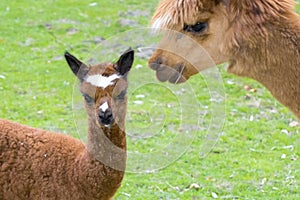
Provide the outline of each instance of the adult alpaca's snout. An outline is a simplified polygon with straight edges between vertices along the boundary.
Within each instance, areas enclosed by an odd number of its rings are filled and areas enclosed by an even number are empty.
[[[162,57],[158,57],[156,58],[151,60],[150,58],[149,63],[149,67],[154,70],[156,71],[156,75],[158,80],[162,82],[168,81],[172,83],[180,83],[185,82],[185,77],[184,79],[183,74],[185,70],[185,65],[181,63],[176,64],[173,66],[169,66],[167,62],[166,58]]]
[[[166,58],[164,57],[158,57],[154,59],[150,59],[149,62],[149,64],[150,68],[157,71],[160,70],[163,65],[165,65],[166,61]]]

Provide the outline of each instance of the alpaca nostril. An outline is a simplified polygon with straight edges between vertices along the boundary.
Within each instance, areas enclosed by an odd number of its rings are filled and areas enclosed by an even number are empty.
[[[99,114],[99,118],[102,119],[107,119],[112,117],[112,112],[109,110],[104,111],[106,112],[100,111]]]
[[[104,112],[100,111],[98,115],[100,119],[104,119]]]
[[[156,59],[156,63],[161,65],[162,64],[163,64],[165,59],[164,59],[161,57],[160,57]]]
[[[160,66],[164,64],[164,60],[166,59],[160,57],[155,60],[150,64],[150,68],[154,70],[158,70],[160,67]]]
[[[158,70],[158,69],[160,66],[160,64],[154,62],[150,64],[150,68],[154,70]]]
[[[109,110],[110,111],[106,111],[105,114],[104,112],[105,118],[110,119],[108,118],[112,118],[112,112]]]

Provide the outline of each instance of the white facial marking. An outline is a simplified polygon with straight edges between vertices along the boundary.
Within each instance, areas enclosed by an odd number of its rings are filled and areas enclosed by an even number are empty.
[[[98,108],[104,112],[109,108],[108,103],[106,102],[102,104],[102,105]]]
[[[98,75],[91,75],[86,78],[86,81],[94,86],[103,88],[104,90],[107,86],[115,84],[114,83],[114,80],[119,78],[122,76],[115,74],[114,74],[110,76],[106,77],[107,76],[103,76],[100,74],[96,74]]]
[[[167,14],[163,16],[156,19],[153,24],[152,27],[152,28],[156,29],[160,29],[165,27],[170,23],[171,19],[169,14]]]

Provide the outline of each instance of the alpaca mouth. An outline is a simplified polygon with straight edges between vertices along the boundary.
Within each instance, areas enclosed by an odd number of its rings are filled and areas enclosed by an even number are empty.
[[[109,128],[111,127],[111,124],[105,124],[104,127]]]
[[[184,73],[186,68],[184,64],[179,64],[177,65],[176,65],[174,74],[173,75],[169,80],[170,83],[176,84],[181,83],[186,81],[185,77],[183,76],[183,72]]]
[[[98,121],[100,125],[106,127],[106,128],[110,128],[114,122],[114,119],[112,118],[110,119],[104,119],[106,120],[102,119],[99,119]]]
[[[176,84],[185,82],[186,80],[183,74],[186,68],[185,69],[185,65],[181,64],[178,64],[173,67],[170,67],[166,65],[159,65],[161,66],[153,65],[149,66],[156,71],[156,76],[159,81],[164,82],[168,81],[171,83]]]

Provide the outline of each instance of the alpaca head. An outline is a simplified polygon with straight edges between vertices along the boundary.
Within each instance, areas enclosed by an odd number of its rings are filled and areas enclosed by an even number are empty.
[[[173,83],[179,83],[184,81],[201,70],[210,67],[212,58],[216,64],[226,62],[228,58],[223,54],[221,49],[228,26],[228,21],[225,10],[226,6],[225,4],[228,0],[214,0],[162,0],[152,18],[152,27],[155,29],[165,29],[172,30],[172,32],[167,32],[149,61],[149,66],[157,72],[157,78],[161,81],[169,81]],[[191,57],[195,58],[197,55],[197,69],[192,65],[186,57]],[[205,52],[193,52],[192,49],[198,47],[195,45],[200,45]],[[188,47],[189,41],[194,41],[195,44]],[[183,35],[191,39],[188,41]]]
[[[134,51],[130,49],[121,55],[117,62],[113,63],[103,63],[91,66],[88,66],[66,51],[65,57],[71,69],[80,81],[80,89],[85,101],[86,108],[89,120],[93,120],[98,126],[107,128],[114,125],[123,126],[126,110],[127,93],[126,92],[128,83],[127,82],[127,74],[131,68],[134,58]]]
[[[235,73],[239,74],[243,70],[242,65],[247,61],[251,65],[260,64],[266,60],[259,60],[260,55],[265,53],[268,37],[274,37],[274,29],[278,31],[283,30],[282,34],[286,34],[284,25],[289,23],[291,27],[295,27],[299,19],[299,15],[295,13],[294,8],[295,0],[162,0],[152,18],[152,27],[156,29],[165,29],[174,31],[172,32],[167,32],[149,61],[149,64],[152,69],[156,70],[157,78],[162,81],[169,81],[173,83],[178,83],[183,82],[193,75],[206,68],[229,61],[230,63],[230,68],[236,67]],[[253,57],[249,56],[249,52],[253,52]]]

